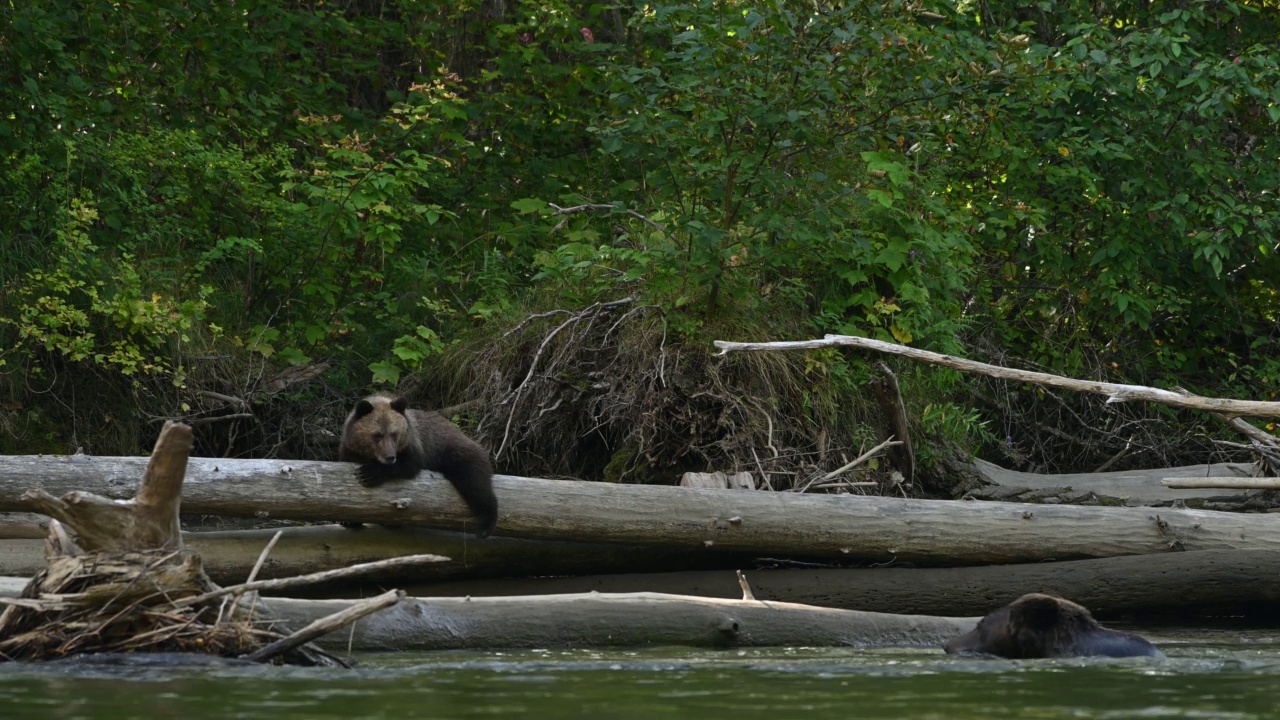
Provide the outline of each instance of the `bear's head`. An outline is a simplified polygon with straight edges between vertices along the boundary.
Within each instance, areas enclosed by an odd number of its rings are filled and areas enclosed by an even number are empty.
[[[1134,634],[1111,630],[1101,626],[1086,608],[1067,600],[1047,594],[1033,593],[1025,595],[984,617],[972,631],[952,639],[943,647],[948,654],[973,655],[988,655],[1014,659],[1089,656],[1123,657],[1138,656],[1164,657],[1162,653],[1147,640]]]

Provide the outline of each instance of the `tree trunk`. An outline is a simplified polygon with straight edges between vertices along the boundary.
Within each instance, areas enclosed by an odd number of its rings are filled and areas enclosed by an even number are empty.
[[[61,521],[75,531],[78,549],[88,552],[113,552],[159,550],[181,551],[183,547],[179,519],[183,482],[192,440],[191,426],[166,422],[142,473],[134,497],[126,500],[113,499],[78,489],[68,489],[59,498],[52,495],[38,482],[31,482],[20,497],[27,508]],[[75,455],[68,458],[71,463],[89,462],[87,456]]]
[[[451,561],[418,567],[409,572],[389,572],[364,577],[370,582],[389,582],[485,578],[534,574],[559,576],[616,572],[656,572],[695,569],[728,569],[753,566],[752,555],[724,553],[704,548],[656,548],[651,546],[530,540],[495,536],[482,542],[464,533],[410,527],[392,528],[370,526],[356,531],[334,525],[284,528],[282,538],[272,550],[258,577],[265,579],[287,577],[412,554],[436,554],[451,557]],[[276,529],[183,533],[187,547],[201,556],[207,575],[221,586],[243,582]],[[0,576],[29,576],[44,566],[43,540],[0,540]]]
[[[1029,564],[957,568],[778,569],[745,570],[745,574],[756,599],[877,612],[946,616],[984,615],[1028,592],[1045,592],[1072,599],[1102,617],[1141,612],[1217,609],[1246,604],[1280,604],[1280,555],[1267,551],[1226,550]],[[733,570],[599,575],[578,577],[540,577],[412,583],[403,588],[414,597],[528,595],[592,592],[617,593],[646,591],[733,599],[742,595]]]
[[[404,598],[397,605],[356,623],[353,634],[335,633],[317,641],[325,647],[358,651],[419,651],[476,648],[631,647],[673,645],[704,647],[827,646],[939,646],[947,640],[972,629],[977,619],[894,615],[824,608],[784,603],[703,598],[644,592],[623,594],[584,594],[479,598]],[[296,626],[346,608],[353,600],[304,600],[276,598],[262,600],[276,614]]]
[[[903,443],[888,449],[888,455],[893,465],[903,476],[907,483],[913,482],[915,478],[914,454],[907,415],[896,376],[884,362],[876,363],[877,375],[872,380],[870,385],[881,411],[883,424],[880,436],[881,441],[893,439]]]
[[[1006,469],[977,458],[973,464],[983,478],[993,486],[971,492],[974,496],[984,499],[1015,499],[1021,496],[1042,497],[1049,495],[1072,501],[1091,494],[1098,497],[1115,499],[1129,506],[1162,506],[1179,502],[1187,504],[1220,503],[1245,503],[1253,494],[1238,489],[1216,490],[1188,489],[1165,485],[1162,480],[1166,478],[1204,478],[1210,476],[1232,476],[1249,479],[1253,467],[1246,463],[1230,463],[1099,473],[1053,474],[1030,473]]]
[[[523,538],[640,544],[753,553],[760,555],[898,561],[937,565],[978,565],[1076,559],[1189,550],[1240,549],[1280,549],[1280,525],[1268,516],[1192,510],[941,501],[845,495],[819,495],[594,483],[494,476],[494,485],[500,504],[499,534]],[[374,523],[462,529],[470,514],[450,484],[435,473],[423,472],[416,480],[366,489],[357,484],[352,464],[310,461],[193,459],[189,466],[183,503],[188,512],[310,520],[351,520]],[[18,489],[33,486],[64,492],[78,486],[117,496],[131,492],[129,473],[141,471],[143,459],[10,456],[0,474],[0,511],[31,509]]]

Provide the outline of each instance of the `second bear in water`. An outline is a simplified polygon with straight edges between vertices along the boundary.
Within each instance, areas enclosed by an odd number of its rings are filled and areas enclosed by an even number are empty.
[[[948,654],[974,655],[990,655],[1014,659],[1090,656],[1121,657],[1146,656],[1164,658],[1163,653],[1147,640],[1134,634],[1107,629],[1100,625],[1086,608],[1070,601],[1048,594],[1030,593],[989,614],[980,621],[974,630],[952,639],[944,647]]]
[[[414,478],[422,468],[439,472],[449,480],[473,512],[480,524],[476,534],[481,539],[489,536],[497,521],[497,500],[492,487],[492,465],[487,451],[438,413],[409,409],[405,398],[374,394],[359,401],[346,420],[339,452],[339,460],[360,463],[358,474],[365,487],[376,487],[386,481]]]

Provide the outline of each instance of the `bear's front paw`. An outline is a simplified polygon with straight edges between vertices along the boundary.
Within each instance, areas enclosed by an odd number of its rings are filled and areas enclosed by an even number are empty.
[[[369,488],[377,487],[387,480],[385,471],[381,465],[363,465],[357,471],[357,475],[362,486]]]

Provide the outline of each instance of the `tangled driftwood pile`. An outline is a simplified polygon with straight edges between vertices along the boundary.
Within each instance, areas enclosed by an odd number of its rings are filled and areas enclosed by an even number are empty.
[[[6,608],[0,616],[0,660],[50,660],[78,654],[113,652],[201,652],[220,656],[309,665],[347,665],[344,661],[308,643],[310,639],[398,601],[399,593],[391,591],[287,635],[257,601],[255,590],[267,584],[288,585],[289,580],[252,583],[221,589],[205,575],[199,556],[184,548],[179,523],[181,492],[191,441],[190,427],[168,422],[160,435],[134,500],[121,501],[75,490],[57,498],[41,489],[27,492],[23,499],[52,519],[46,544],[47,567],[36,574],[18,598],[0,598]]]

